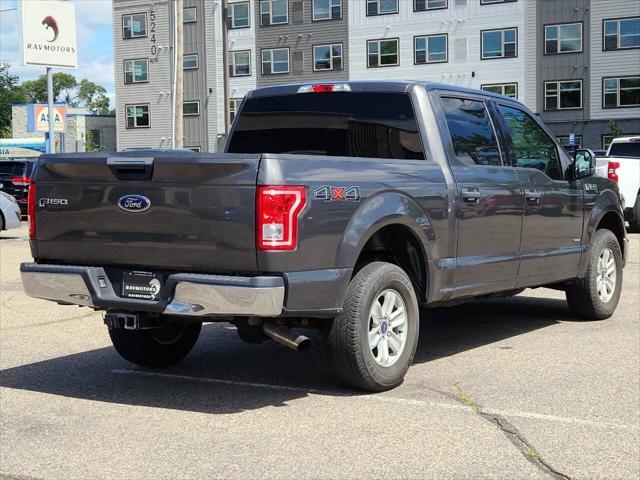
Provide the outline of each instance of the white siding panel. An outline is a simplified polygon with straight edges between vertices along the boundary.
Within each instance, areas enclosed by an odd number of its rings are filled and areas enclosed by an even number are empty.
[[[255,37],[255,25],[256,21],[255,2],[251,0],[249,16],[251,24],[249,28],[232,29],[228,30],[228,51],[241,50],[250,50],[251,54],[251,76],[230,77],[229,82],[229,98],[242,98],[247,92],[256,88],[256,72],[258,63],[256,58]],[[229,1],[229,5],[236,2]]]
[[[413,12],[413,0],[399,0],[399,14],[366,17],[366,1],[349,2],[350,79],[387,79],[428,80],[478,88],[483,84],[518,82],[518,98],[526,98],[524,50],[525,14],[526,0],[510,3],[481,6],[478,0],[471,1],[464,5],[456,5],[455,0],[449,0],[449,8],[422,12]],[[480,31],[488,29],[518,27],[518,58],[485,60],[480,60]],[[448,34],[449,63],[414,65],[414,35]],[[380,38],[400,38],[400,65],[395,67],[367,68],[366,41]],[[456,61],[456,43],[457,39],[467,39],[467,60]]]
[[[602,87],[603,77],[636,75],[640,75],[640,50],[636,49],[616,51],[603,51],[603,20],[614,18],[640,16],[640,0],[610,0],[604,1],[591,1],[591,23],[592,27],[591,44],[591,63],[590,68],[591,90],[590,106],[591,106],[591,119],[619,119],[640,117],[640,107],[634,108],[603,109]]]

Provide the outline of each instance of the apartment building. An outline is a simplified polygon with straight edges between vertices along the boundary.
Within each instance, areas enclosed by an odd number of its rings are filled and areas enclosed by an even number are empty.
[[[640,0],[538,0],[535,19],[537,36],[535,51],[536,65],[536,100],[535,109],[550,128],[565,142],[570,134],[574,134],[577,144],[592,148],[605,148],[612,138],[609,121],[614,119],[625,134],[640,134]]]
[[[173,0],[158,1],[142,0],[113,0],[114,50],[118,149],[130,148],[169,148],[173,146],[173,125],[174,45],[175,5]],[[208,0],[184,0],[183,22],[184,116],[184,146],[199,151],[215,151],[219,133],[224,134],[223,82],[223,70],[217,67],[223,60],[221,29],[219,25],[222,17],[220,1]]]
[[[516,98],[538,113],[565,143],[571,133],[581,145],[599,149],[610,137],[609,119],[615,119],[625,133],[640,133],[640,0],[363,0],[184,0],[184,109],[185,145],[194,149],[215,151],[246,92],[257,87],[296,82],[371,79],[416,79],[436,81],[489,90]],[[114,11],[119,148],[172,145],[173,1],[153,2],[146,0],[114,0]]]
[[[474,88],[484,88],[524,100],[529,96],[525,86],[525,66],[522,46],[525,33],[526,1],[456,0],[368,0],[352,2],[349,21],[350,66],[351,78],[360,79],[375,77],[399,79],[418,79],[454,84]]]

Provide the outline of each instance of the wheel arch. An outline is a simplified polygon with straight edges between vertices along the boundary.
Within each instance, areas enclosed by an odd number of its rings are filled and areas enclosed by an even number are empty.
[[[623,214],[618,206],[612,203],[609,203],[605,206],[594,206],[593,213],[587,226],[587,246],[582,256],[579,272],[579,277],[582,278],[586,274],[587,260],[589,257],[591,246],[591,240],[596,231],[603,229],[608,229],[616,236],[624,259],[627,257],[626,232]]]
[[[424,302],[428,297],[429,280],[433,263],[431,243],[435,238],[432,223],[423,210],[414,199],[396,192],[385,192],[369,199],[358,210],[349,223],[342,240],[338,254],[338,264],[352,268],[355,275],[360,267],[369,261],[384,259],[399,266],[405,270],[414,284],[419,301]]]

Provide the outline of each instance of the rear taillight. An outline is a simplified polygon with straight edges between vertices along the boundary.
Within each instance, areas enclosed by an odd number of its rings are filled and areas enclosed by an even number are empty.
[[[608,164],[607,175],[609,179],[615,182],[618,182],[619,178],[617,173],[617,169],[620,167],[620,163],[615,161],[609,161]]]
[[[26,177],[22,176],[24,177],[16,177],[12,178],[11,182],[13,185],[22,186],[26,186],[30,184],[30,177]]]
[[[31,239],[35,239],[36,233],[35,204],[36,204],[36,182],[29,182],[28,203],[27,208],[28,212],[29,232],[29,236]]]
[[[259,186],[257,192],[257,249],[262,250],[296,250],[298,243],[298,219],[306,203],[306,195],[305,188],[301,186]]]

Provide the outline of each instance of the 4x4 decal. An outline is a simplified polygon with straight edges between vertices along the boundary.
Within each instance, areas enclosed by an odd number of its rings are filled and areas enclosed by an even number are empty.
[[[314,192],[314,198],[317,200],[322,200],[326,202],[351,200],[356,202],[360,202],[360,190],[358,186],[341,187],[335,186],[323,186],[315,189]]]

